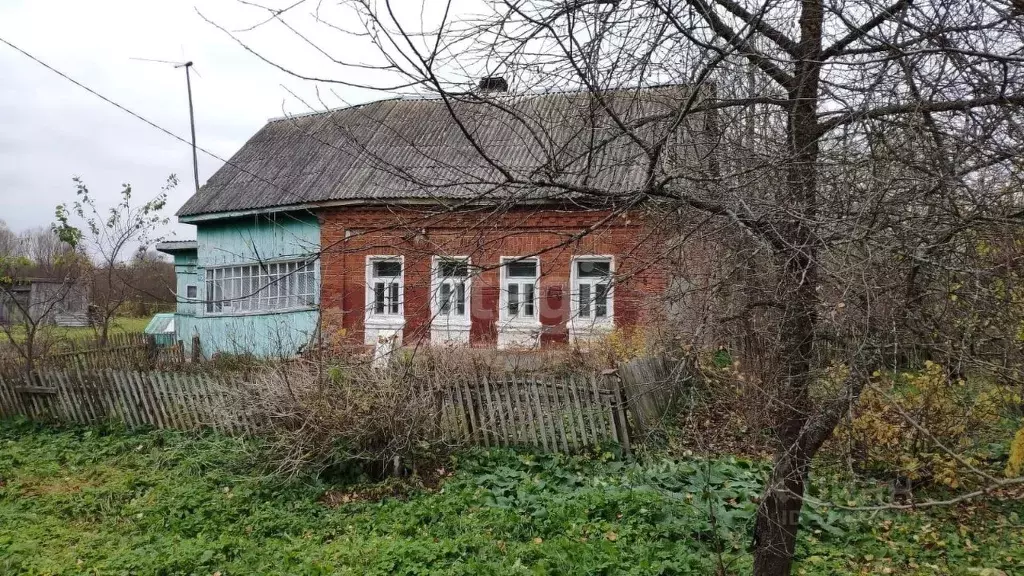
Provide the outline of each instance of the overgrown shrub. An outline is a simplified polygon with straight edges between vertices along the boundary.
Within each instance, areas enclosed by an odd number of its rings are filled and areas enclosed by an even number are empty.
[[[240,392],[238,401],[244,402],[247,411],[266,422],[272,450],[279,470],[290,474],[309,469],[320,470],[356,461],[367,464],[377,473],[390,471],[392,466],[415,464],[415,457],[432,448],[431,441],[437,437],[438,405],[430,384],[399,368],[375,369],[365,364],[324,368],[316,364],[293,364],[269,369],[255,378]]]
[[[969,467],[984,467],[988,443],[1002,440],[1001,418],[1011,404],[1021,401],[1005,388],[993,384],[950,378],[940,364],[927,362],[920,371],[895,373],[876,373],[871,384],[863,393],[851,420],[836,431],[838,445],[853,447],[852,462],[867,473],[889,478],[904,477],[916,483],[935,483],[954,488],[972,480]]]

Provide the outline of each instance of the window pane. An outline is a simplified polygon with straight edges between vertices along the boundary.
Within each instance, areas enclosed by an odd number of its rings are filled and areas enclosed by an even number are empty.
[[[595,318],[602,318],[607,316],[608,306],[608,284],[598,284],[596,287],[595,310]]]
[[[373,263],[373,273],[374,277],[383,278],[395,278],[401,276],[401,262],[397,261],[378,261]]]
[[[530,317],[534,316],[534,290],[535,286],[531,283],[523,284],[523,293],[524,315]]]
[[[527,260],[506,264],[507,274],[510,277],[518,277],[535,278],[537,275],[537,262]]]
[[[186,288],[186,298],[193,299],[197,298],[197,286],[193,285],[187,285]]]
[[[610,273],[610,261],[582,261],[577,263],[578,271],[578,276],[582,278],[593,277],[607,277]]]
[[[439,262],[439,276],[443,278],[451,277],[460,278],[468,277],[468,266],[465,261],[451,260],[443,260]]]
[[[578,315],[582,318],[590,318],[591,290],[591,285],[587,283],[581,283],[579,287],[578,304],[579,308]]]
[[[456,286],[456,314],[461,316],[465,315],[466,300],[465,299],[465,283],[460,282]]]
[[[508,313],[512,316],[518,315],[519,311],[519,285],[514,283],[507,286],[508,292]]]
[[[375,291],[374,312],[378,314],[383,314],[385,309],[385,285],[382,281],[375,284]]]
[[[439,287],[438,299],[439,303],[439,313],[443,315],[447,315],[451,313],[452,286],[448,283],[442,283]]]
[[[399,314],[399,285],[396,283],[390,283],[390,314]]]

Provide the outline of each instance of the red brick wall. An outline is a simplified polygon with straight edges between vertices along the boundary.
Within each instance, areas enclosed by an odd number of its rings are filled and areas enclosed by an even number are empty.
[[[638,324],[658,313],[654,302],[667,286],[667,271],[659,257],[665,250],[664,240],[636,214],[618,215],[606,222],[609,212],[528,208],[497,213],[485,211],[433,214],[425,210],[389,207],[329,208],[321,212],[322,272],[322,306],[326,310],[340,311],[343,326],[350,337],[362,343],[365,311],[365,273],[367,256],[405,256],[405,343],[412,343],[429,337],[432,255],[469,256],[473,266],[486,269],[471,283],[471,343],[477,346],[489,346],[495,343],[499,293],[499,258],[538,253],[541,271],[539,299],[543,344],[568,341],[570,262],[574,255],[613,255],[618,281],[614,290],[614,316],[616,327]],[[598,229],[586,235],[582,233],[600,222]]]

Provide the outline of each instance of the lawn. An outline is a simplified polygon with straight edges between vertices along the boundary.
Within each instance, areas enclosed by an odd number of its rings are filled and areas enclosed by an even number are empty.
[[[454,472],[432,470],[445,479],[438,489],[393,482],[373,486],[333,484],[309,477],[285,479],[261,472],[265,455],[254,441],[170,432],[129,433],[115,429],[53,429],[12,422],[0,423],[0,574],[574,574],[714,574],[720,560],[728,573],[747,573],[753,505],[766,465],[737,459],[669,461],[649,456],[641,463],[625,463],[605,454],[573,459],[502,451],[465,453],[454,461]],[[995,501],[985,504],[897,513],[841,513],[820,509],[806,515],[799,543],[797,574],[1019,574],[1024,572],[1024,533],[1019,502]],[[817,487],[815,497],[862,504],[882,496],[881,488],[831,494]]]
[[[91,327],[72,327],[48,326],[41,329],[46,332],[47,336],[57,340],[83,340],[95,337],[96,331]],[[131,333],[138,333],[143,331],[151,319],[150,317],[118,317],[112,320],[110,327],[110,334]],[[16,340],[21,341],[25,338],[24,327],[16,325],[11,327],[11,332]],[[6,337],[0,332],[0,342],[7,343]]]

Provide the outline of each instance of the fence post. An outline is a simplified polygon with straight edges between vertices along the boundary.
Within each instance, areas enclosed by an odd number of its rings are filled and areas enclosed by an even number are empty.
[[[191,359],[192,363],[197,363],[201,362],[203,357],[202,355],[200,338],[198,334],[194,334],[192,338]]]

